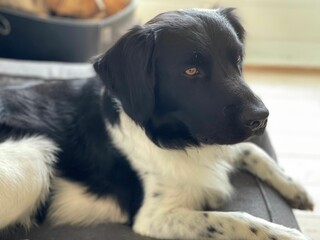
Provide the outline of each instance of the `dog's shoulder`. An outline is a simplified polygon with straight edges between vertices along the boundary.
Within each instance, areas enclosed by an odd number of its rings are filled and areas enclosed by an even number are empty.
[[[65,130],[65,127],[75,122],[75,119],[80,115],[87,119],[89,115],[93,115],[93,111],[99,112],[100,109],[92,107],[92,105],[100,102],[100,92],[101,86],[99,80],[93,79],[84,79],[65,81],[49,81],[36,84],[22,85],[14,85],[8,86],[0,90],[0,123],[1,125],[17,129],[27,129],[39,133],[45,133],[49,135],[58,134]]]

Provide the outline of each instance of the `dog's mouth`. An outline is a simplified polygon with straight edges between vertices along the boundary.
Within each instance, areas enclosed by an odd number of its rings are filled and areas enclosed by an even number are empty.
[[[235,133],[231,135],[220,136],[210,137],[201,135],[196,136],[197,141],[202,144],[209,145],[215,145],[213,144],[223,145],[236,144],[241,142],[251,137],[251,135],[245,134]]]
[[[246,125],[233,123],[228,124],[228,123],[221,124],[221,127],[217,128],[216,126],[209,124],[203,124],[200,129],[190,127],[191,124],[185,121],[180,120],[179,116],[173,114],[162,117],[157,116],[151,119],[145,127],[148,137],[156,144],[161,147],[168,148],[182,148],[188,146],[211,145],[227,145],[240,143],[251,139],[264,133],[267,123],[267,119],[260,121],[254,122],[250,125]]]
[[[231,133],[223,135],[218,134],[213,137],[208,136],[204,135],[196,135],[195,137],[199,143],[208,145],[219,144],[225,145],[226,144],[236,144],[245,141],[250,140],[255,137],[260,136],[264,133],[266,128],[267,122],[255,129],[254,130],[248,129],[247,128],[241,131],[242,130],[235,131]]]

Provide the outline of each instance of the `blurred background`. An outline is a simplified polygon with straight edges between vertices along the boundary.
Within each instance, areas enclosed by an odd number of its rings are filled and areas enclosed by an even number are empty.
[[[67,0],[63,1],[55,0],[0,0],[0,76],[2,71],[8,74],[8,59],[24,59],[66,62],[86,62],[92,56],[109,48],[119,36],[134,24],[146,22],[159,13],[170,10],[185,8],[212,8],[216,6],[229,7],[235,7],[240,18],[247,32],[244,76],[251,86],[261,97],[270,111],[268,130],[277,153],[280,165],[292,176],[305,185],[313,197],[317,205],[313,213],[294,211],[303,230],[314,239],[320,239],[320,73],[320,0],[156,0]],[[29,63],[17,61],[22,66]]]
[[[137,18],[143,22],[147,21],[160,12],[182,8],[192,8],[196,7],[203,8],[211,8],[216,6],[231,7],[236,8],[238,13],[247,32],[246,63],[252,65],[284,66],[313,68],[320,67],[320,15],[319,17],[320,3],[318,0],[222,0],[218,1],[214,0],[163,0],[159,1],[155,0],[140,0],[137,13]]]

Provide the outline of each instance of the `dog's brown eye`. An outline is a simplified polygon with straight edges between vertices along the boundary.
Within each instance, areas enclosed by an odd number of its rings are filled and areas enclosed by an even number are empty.
[[[238,55],[237,58],[237,63],[239,63],[243,60],[242,59],[241,55]]]
[[[190,68],[186,70],[185,69],[185,74],[189,76],[194,76],[198,74],[199,72],[199,71],[196,67],[192,67]]]

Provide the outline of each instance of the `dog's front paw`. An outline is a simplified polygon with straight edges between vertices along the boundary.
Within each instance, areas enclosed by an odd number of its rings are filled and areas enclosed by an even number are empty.
[[[312,199],[306,194],[299,194],[294,197],[294,198],[289,200],[289,203],[292,208],[303,210],[308,210],[312,211],[314,209],[314,205]]]
[[[289,197],[287,197],[287,200],[289,204],[292,208],[303,210],[311,210],[311,212],[314,208],[314,204],[312,199],[307,192],[303,186],[302,186],[298,183],[292,181],[290,188],[291,188],[291,193]]]

